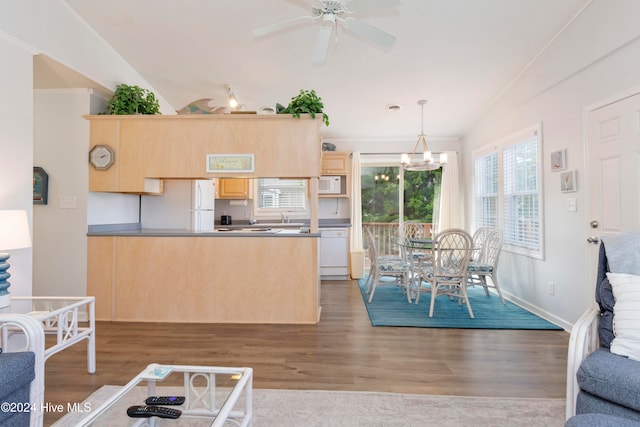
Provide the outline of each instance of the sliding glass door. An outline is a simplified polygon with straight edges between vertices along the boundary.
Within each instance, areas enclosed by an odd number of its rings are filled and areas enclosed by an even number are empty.
[[[383,162],[370,163],[363,160],[361,170],[362,226],[370,229],[376,241],[378,252],[382,254],[398,254],[397,246],[393,242],[400,222],[412,220],[423,224],[425,235],[431,235],[434,208],[440,195],[441,175],[441,169],[430,171],[405,171],[400,167],[399,163]]]

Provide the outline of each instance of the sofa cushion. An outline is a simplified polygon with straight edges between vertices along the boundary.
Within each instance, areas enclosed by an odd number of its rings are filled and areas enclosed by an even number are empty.
[[[599,348],[588,356],[582,363],[577,373],[577,380],[581,390],[603,399],[640,412],[640,363],[612,353],[608,349]]]
[[[614,318],[613,309],[615,302],[611,286],[605,274],[609,269],[605,248],[604,244],[601,244],[599,250],[595,297],[600,309],[601,316],[598,323],[598,330],[600,345],[605,348],[609,348],[614,337],[613,328],[613,320]]]
[[[32,352],[17,352],[13,353],[4,353],[0,354],[0,402],[15,403],[24,404],[30,401],[30,388],[31,382],[35,377],[35,354]],[[0,425],[21,426],[29,426],[30,412],[22,412],[0,411]],[[21,409],[17,405],[15,409]]]
[[[640,422],[626,418],[604,414],[592,413],[582,414],[573,416],[565,423],[564,427],[640,427]]]

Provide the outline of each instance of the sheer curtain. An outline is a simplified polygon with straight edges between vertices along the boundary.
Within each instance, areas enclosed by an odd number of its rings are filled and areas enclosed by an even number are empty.
[[[447,152],[448,159],[448,163],[443,166],[442,179],[440,195],[436,200],[437,202],[434,211],[434,225],[435,227],[434,234],[443,230],[451,228],[463,228],[464,224],[464,213],[462,207],[462,193],[459,186],[459,163],[457,152]]]
[[[351,221],[352,225],[351,229],[350,242],[351,277],[355,279],[364,277],[364,254],[362,238],[362,220],[361,197],[361,165],[359,152],[354,152],[352,155],[351,180]]]

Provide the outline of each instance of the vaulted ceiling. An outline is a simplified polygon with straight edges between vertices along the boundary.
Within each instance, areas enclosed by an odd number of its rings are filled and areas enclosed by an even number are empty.
[[[214,98],[213,105],[227,105],[225,84],[229,84],[245,110],[254,111],[279,103],[285,105],[302,89],[314,89],[322,99],[331,122],[322,132],[326,138],[359,140],[376,139],[396,140],[413,139],[420,132],[421,116],[417,100],[425,99],[424,130],[431,139],[458,137],[466,131],[589,1],[580,0],[346,0],[346,7],[399,3],[393,7],[374,8],[353,16],[394,36],[396,40],[392,47],[382,47],[339,26],[332,34],[326,61],[320,65],[312,62],[320,22],[307,22],[261,37],[255,37],[252,31],[261,27],[310,14],[313,5],[323,4],[321,0],[118,0],[101,1],[66,0],[68,4],[141,74],[176,110],[199,98]],[[400,105],[400,110],[390,111],[388,105]]]

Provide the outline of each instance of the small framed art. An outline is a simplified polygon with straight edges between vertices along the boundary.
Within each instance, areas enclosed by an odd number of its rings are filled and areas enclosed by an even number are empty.
[[[559,151],[552,152],[550,156],[551,166],[551,171],[560,171],[566,169],[566,150],[557,150]]]
[[[39,167],[33,167],[33,204],[48,204],[48,175],[43,168]]]
[[[209,173],[221,172],[230,173],[253,173],[255,170],[255,154],[207,154],[206,159],[206,172]]]
[[[574,170],[572,171],[564,172],[560,175],[561,181],[561,192],[575,192],[577,189],[576,175],[576,171]]]

